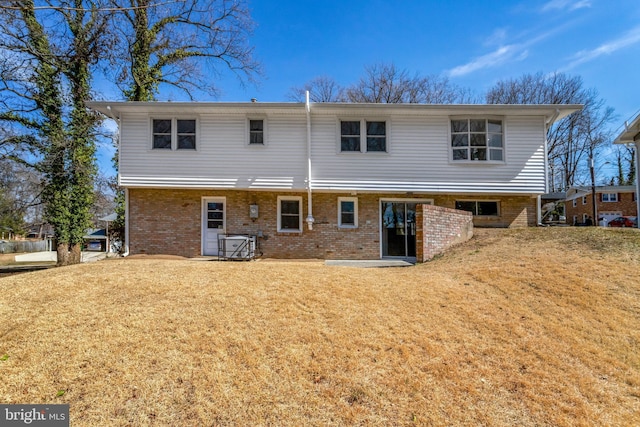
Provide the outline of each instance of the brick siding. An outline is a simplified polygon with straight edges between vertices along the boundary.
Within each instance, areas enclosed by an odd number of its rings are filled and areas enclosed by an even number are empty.
[[[453,245],[467,241],[473,236],[473,217],[471,213],[463,211],[451,209],[426,204],[419,206],[416,212],[417,231],[416,236],[417,247],[416,249],[418,262],[425,262],[440,254]]]
[[[359,259],[380,259],[380,199],[407,199],[407,194],[358,194],[358,227],[354,229],[338,229],[338,198],[349,194],[313,193],[313,215],[315,219],[313,230],[308,230],[305,222],[301,233],[277,233],[277,196],[302,196],[303,220],[307,217],[307,193],[299,193],[222,190],[129,189],[129,241],[131,254],[171,254],[192,257],[201,255],[202,197],[226,197],[226,230],[228,234],[262,234],[263,238],[258,239],[260,249],[265,257],[282,258]],[[500,207],[500,217],[473,217],[474,227],[522,227],[536,224],[535,198],[505,196],[497,197],[462,197],[431,195],[420,195],[421,198],[434,200],[435,205],[453,209],[457,200],[498,200]],[[259,206],[259,216],[256,220],[249,219],[249,207],[252,203]]]

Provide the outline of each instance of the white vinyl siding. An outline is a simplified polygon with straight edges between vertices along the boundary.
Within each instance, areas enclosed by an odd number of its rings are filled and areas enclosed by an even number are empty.
[[[383,155],[345,155],[339,151],[340,120],[353,116],[353,111],[345,107],[344,111],[338,107],[311,109],[311,130],[312,188],[317,191],[379,191],[384,192],[541,194],[545,192],[544,118],[540,116],[503,116],[503,162],[451,162],[450,115],[429,110],[429,114],[410,112],[389,113],[385,121],[386,151]],[[150,114],[129,112],[121,116],[120,184],[129,187],[202,188],[274,190],[307,190],[307,125],[304,107],[271,111],[266,107],[259,113],[236,107],[216,111],[198,110],[197,137],[197,150],[182,150],[178,156],[174,150],[151,150]],[[249,118],[264,118],[265,131],[268,135],[268,146],[253,146],[249,144]],[[366,109],[358,117],[380,117],[381,109],[370,114]]]
[[[171,150],[151,149],[151,128],[148,114],[128,114],[121,119],[121,138],[119,176],[121,185],[135,187],[206,188],[269,189],[294,189],[305,188],[307,167],[306,144],[306,121],[304,115],[292,116],[283,114],[268,117],[268,146],[258,150],[247,144],[247,115],[243,112],[239,114],[200,114],[198,122],[197,150],[180,150],[180,155]]]
[[[394,116],[387,121],[387,133],[392,135],[392,142],[388,144],[386,156],[350,156],[336,155],[334,135],[339,134],[339,122],[329,115],[325,116],[313,115],[312,134],[313,188],[323,190],[388,191],[407,191],[445,193],[454,192],[477,193],[493,192],[497,193],[544,194],[545,188],[544,121],[539,117],[507,117],[503,118],[504,136],[504,162],[476,162],[460,163],[450,162],[450,118],[446,116],[416,116],[410,115]]]

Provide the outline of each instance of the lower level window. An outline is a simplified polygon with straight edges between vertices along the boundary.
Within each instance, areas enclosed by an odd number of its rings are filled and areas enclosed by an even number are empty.
[[[302,197],[296,196],[278,196],[278,232],[302,232]]]
[[[338,226],[341,228],[355,228],[358,226],[357,221],[357,198],[351,197],[338,197]]]
[[[494,201],[456,201],[455,206],[456,209],[471,212],[475,216],[499,216],[498,202]]]

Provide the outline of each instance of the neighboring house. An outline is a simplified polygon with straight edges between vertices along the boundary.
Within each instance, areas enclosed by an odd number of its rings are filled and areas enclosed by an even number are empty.
[[[438,234],[415,223],[424,213],[419,205],[435,205],[441,214],[456,209],[472,212],[475,227],[517,227],[537,225],[540,215],[539,196],[546,192],[546,130],[554,121],[582,108],[578,105],[430,105],[408,104],[268,103],[92,102],[87,105],[119,121],[119,184],[125,188],[127,208],[126,243],[130,253],[163,253],[187,256],[218,255],[218,235],[247,234],[257,236],[259,249],[266,257],[344,259],[414,258],[421,249],[421,242]],[[445,227],[454,222],[454,214],[436,220]]]
[[[596,186],[596,206],[597,224],[603,219],[609,221],[620,216],[637,215],[637,198],[635,186]],[[584,224],[588,218],[593,218],[592,190],[590,186],[581,186],[568,189],[565,204],[567,223],[572,225],[579,224]]]

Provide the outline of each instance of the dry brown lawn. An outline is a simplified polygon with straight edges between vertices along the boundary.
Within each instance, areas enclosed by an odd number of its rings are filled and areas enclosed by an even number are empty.
[[[191,260],[139,259],[112,260],[0,278],[0,403],[69,403],[72,426],[345,425],[627,426],[640,423],[640,233],[635,230],[609,230],[585,228],[549,228],[518,230],[477,230],[477,237],[432,262],[408,268],[366,269],[324,266],[321,262],[199,262]]]

